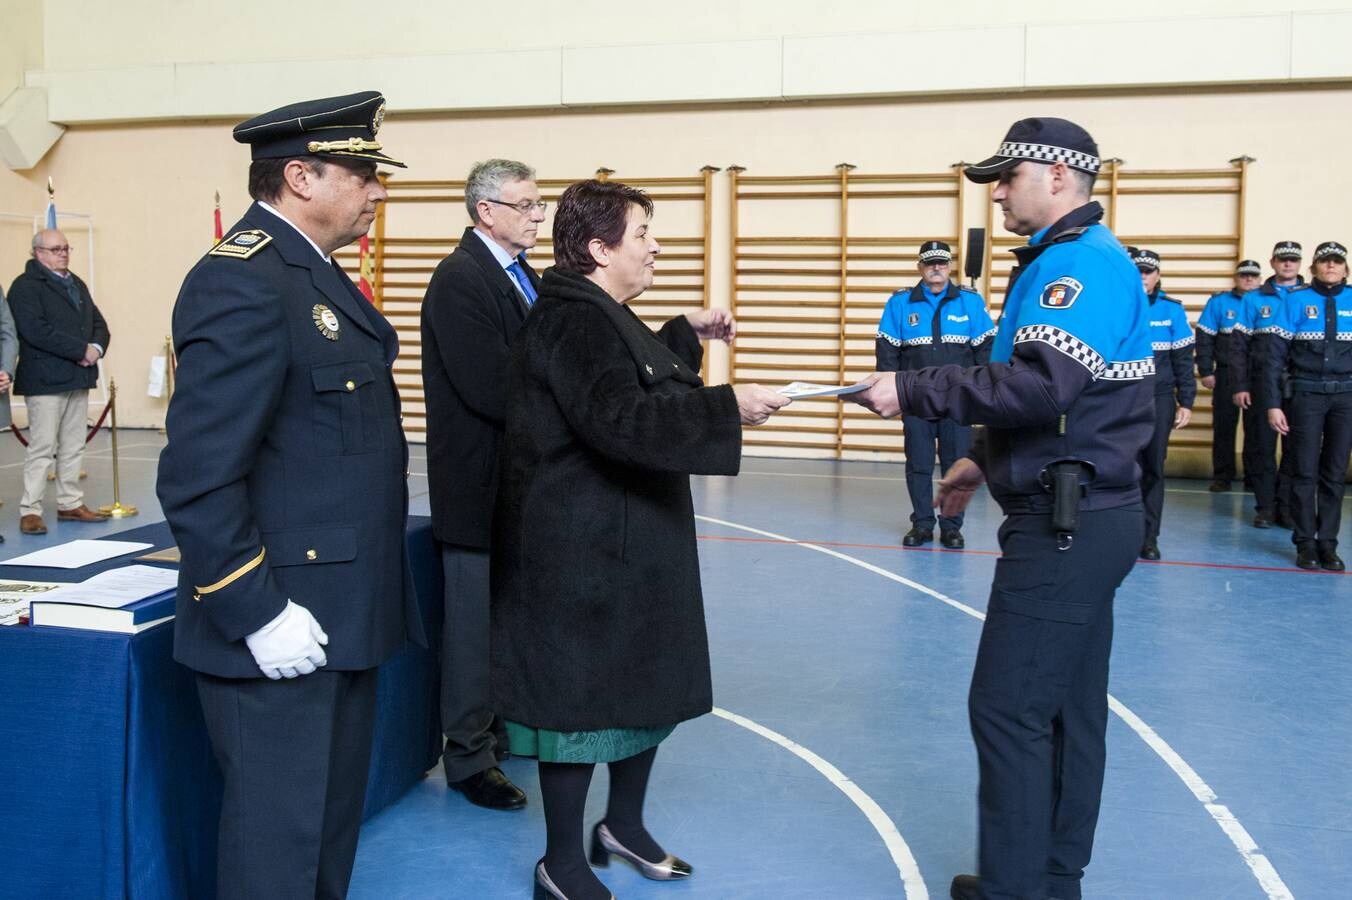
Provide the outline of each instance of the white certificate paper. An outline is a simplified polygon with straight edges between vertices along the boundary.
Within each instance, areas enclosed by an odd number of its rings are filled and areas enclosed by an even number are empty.
[[[0,565],[31,566],[70,569],[78,568],[126,554],[151,548],[153,543],[100,540],[76,540],[5,560],[0,560]]]
[[[867,387],[867,383],[863,382],[842,386],[828,386],[802,382],[793,382],[778,389],[778,392],[793,399],[800,399],[816,397],[826,397],[846,395],[860,391]]]

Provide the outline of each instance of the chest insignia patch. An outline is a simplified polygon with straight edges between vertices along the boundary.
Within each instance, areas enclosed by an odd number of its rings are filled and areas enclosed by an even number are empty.
[[[272,242],[272,237],[260,229],[248,229],[233,233],[220,241],[217,245],[210,250],[208,255],[230,257],[240,259],[248,259]]]
[[[919,319],[919,313],[911,313],[908,317],[908,324],[910,327],[914,327],[918,325]]]
[[[1305,308],[1305,314],[1307,319],[1315,320],[1319,318],[1319,312],[1316,306],[1312,305],[1307,305]]]
[[[1226,310],[1225,316],[1227,320],[1232,320],[1236,318],[1236,312],[1233,310]]]
[[[1056,309],[1066,309],[1070,308],[1083,290],[1082,284],[1077,280],[1068,276],[1064,276],[1045,285],[1040,295],[1040,305],[1045,308]]]
[[[312,319],[320,334],[330,341],[338,341],[340,334],[340,322],[337,316],[326,306],[322,304],[315,304],[312,308]]]
[[[1260,307],[1259,313],[1260,317],[1265,319],[1271,317],[1272,313],[1272,307],[1268,305]]]

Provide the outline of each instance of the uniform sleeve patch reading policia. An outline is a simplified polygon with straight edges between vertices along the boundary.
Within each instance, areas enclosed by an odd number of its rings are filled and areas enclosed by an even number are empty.
[[[337,341],[339,337],[340,322],[336,315],[326,306],[322,304],[315,304],[312,308],[312,319],[319,332],[330,341]]]
[[[1072,277],[1064,276],[1045,285],[1040,295],[1040,305],[1045,308],[1058,309],[1066,309],[1071,307],[1083,289],[1082,284]]]
[[[261,229],[249,229],[236,232],[225,238],[209,251],[208,255],[247,259],[262,249],[274,239]]]

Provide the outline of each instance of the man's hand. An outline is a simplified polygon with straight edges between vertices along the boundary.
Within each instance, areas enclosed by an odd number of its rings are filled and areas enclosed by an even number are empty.
[[[306,608],[288,600],[286,607],[279,615],[261,629],[245,637],[246,644],[262,672],[270,679],[291,678],[312,673],[328,663],[322,645],[328,644],[328,637],[314,617]]]
[[[93,343],[87,344],[84,357],[78,364],[83,367],[88,367],[94,365],[102,355],[97,347]]]
[[[1191,419],[1192,411],[1190,408],[1180,407],[1176,412],[1173,426],[1175,430],[1184,428],[1188,425]]]
[[[1289,425],[1283,410],[1280,408],[1270,408],[1267,413],[1268,423],[1273,430],[1284,436],[1289,434]]]
[[[2,370],[0,370],[0,393],[4,393],[8,391],[12,383],[12,379],[9,373]]]
[[[1200,378],[1200,382],[1202,386],[1210,390],[1215,388],[1216,380],[1215,375],[1208,375]]]
[[[1241,391],[1233,394],[1232,399],[1233,404],[1242,410],[1248,410],[1252,403],[1252,398],[1250,392],[1246,391]]]
[[[764,424],[773,412],[791,402],[789,397],[757,384],[740,384],[733,387],[737,400],[741,423],[745,425],[757,425]]]
[[[944,517],[953,517],[963,512],[971,500],[975,492],[985,481],[984,473],[972,459],[964,457],[956,461],[948,470],[940,481],[934,505]]]
[[[687,319],[701,340],[721,340],[726,344],[731,344],[736,334],[736,320],[728,310],[710,308],[686,314]]]
[[[886,419],[899,415],[901,411],[895,372],[876,372],[863,379],[869,386],[861,391],[846,396],[853,401]]]

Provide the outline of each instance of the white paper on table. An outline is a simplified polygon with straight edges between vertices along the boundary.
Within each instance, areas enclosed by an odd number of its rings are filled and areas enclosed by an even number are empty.
[[[137,564],[111,569],[97,574],[79,583],[62,586],[41,596],[41,600],[111,608],[120,608],[134,602],[163,593],[177,587],[178,575],[177,570]]]
[[[21,615],[28,614],[30,602],[34,599],[43,599],[50,590],[65,586],[59,583],[33,582],[11,580],[0,581],[0,626],[17,624]]]
[[[793,382],[778,389],[778,392],[793,399],[799,399],[817,397],[840,396],[858,392],[869,386],[865,381],[849,385],[835,387],[803,382]]]
[[[6,560],[0,560],[0,564],[9,565],[72,569],[153,547],[153,543],[81,539],[36,551]]]

